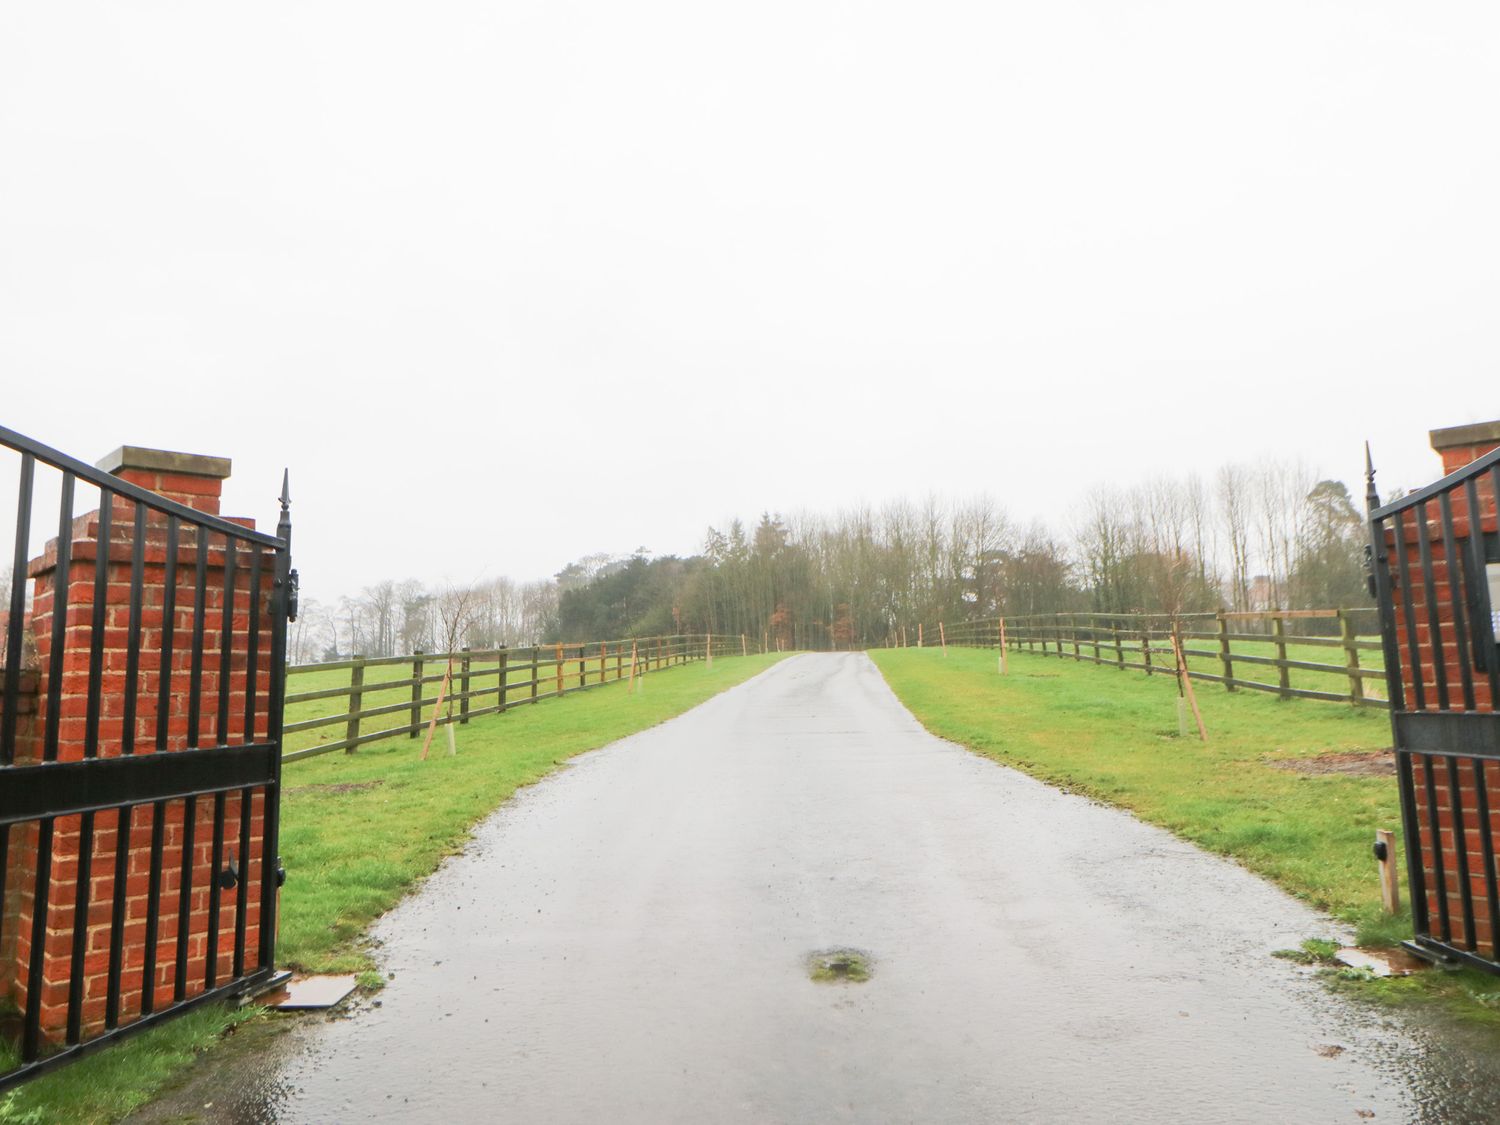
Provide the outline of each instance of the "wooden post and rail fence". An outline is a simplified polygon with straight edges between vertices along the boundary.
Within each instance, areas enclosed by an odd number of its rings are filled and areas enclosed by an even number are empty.
[[[1176,676],[1183,663],[1189,679],[1222,684],[1228,692],[1243,689],[1273,693],[1284,699],[1304,698],[1386,708],[1389,702],[1376,692],[1384,686],[1385,675],[1375,608],[1158,614],[1063,613],[992,618],[940,626],[948,646],[998,648],[1028,652],[1159,675]],[[1374,680],[1375,693],[1365,681]]]
[[[447,679],[445,699],[452,702],[437,715],[437,724],[459,723],[616,681],[638,679],[654,671],[722,656],[745,655],[762,650],[739,635],[696,634],[478,649],[373,658],[357,656],[344,660],[289,667],[284,731],[287,747],[282,760],[291,761],[340,750],[351,753],[361,745],[401,735],[418,739],[429,723]],[[298,690],[298,681],[316,682],[347,671],[347,682]],[[305,746],[309,732],[336,729],[339,738]]]

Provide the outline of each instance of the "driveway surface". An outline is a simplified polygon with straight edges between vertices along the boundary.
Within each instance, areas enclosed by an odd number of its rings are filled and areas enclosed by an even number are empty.
[[[1270,951],[1338,931],[1329,921],[1235,866],[1116,811],[1049,788],[923,732],[863,655],[800,655],[673,721],[588,755],[515,799],[481,826],[472,845],[377,927],[389,988],[352,1018],[311,1021],[292,1033],[249,1080],[222,1084],[206,1119],[279,1122],[1314,1122],[1495,1120],[1494,1065],[1482,1051],[1400,1019],[1345,1002]],[[836,947],[867,952],[874,971],[866,983],[811,981],[807,956]]]

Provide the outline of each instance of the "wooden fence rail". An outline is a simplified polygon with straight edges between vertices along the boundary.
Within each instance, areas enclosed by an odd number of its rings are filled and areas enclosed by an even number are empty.
[[[351,753],[360,745],[404,734],[415,739],[431,720],[445,679],[450,680],[444,699],[452,702],[437,716],[437,723],[467,723],[470,719],[690,662],[760,652],[760,646],[739,635],[702,635],[664,636],[436,653],[419,652],[406,656],[353,659],[288,667],[284,762],[341,750]],[[339,728],[339,739],[300,747],[308,732]],[[294,681],[320,682],[346,671],[347,681],[293,692]],[[344,701],[331,710],[329,701]]]
[[[1190,679],[1222,684],[1229,691],[1244,689],[1274,693],[1283,698],[1306,698],[1385,708],[1389,702],[1381,694],[1385,677],[1381,642],[1370,635],[1379,631],[1374,609],[1347,609],[1202,613],[1175,615],[1070,613],[1005,617],[1005,639],[1009,651],[1027,651],[1153,674],[1178,675],[1172,639],[1176,632]],[[998,618],[945,625],[947,645],[994,648],[1000,645],[1000,622]],[[1288,632],[1287,623],[1317,622],[1337,635],[1319,635],[1303,624],[1299,636]],[[1338,650],[1338,663],[1318,660],[1319,650]],[[1274,680],[1255,678],[1255,669],[1274,669]],[[1294,685],[1292,672],[1304,673],[1301,685]],[[1307,686],[1315,674],[1322,677],[1317,687]],[[1341,690],[1324,690],[1343,680]],[[1193,642],[1211,642],[1211,646],[1195,647]]]

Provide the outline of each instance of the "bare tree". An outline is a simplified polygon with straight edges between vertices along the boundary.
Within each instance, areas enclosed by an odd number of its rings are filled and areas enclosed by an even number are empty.
[[[474,621],[478,600],[474,586],[455,586],[448,584],[435,598],[437,614],[441,625],[441,645],[446,657],[446,667],[438,701],[434,707],[432,724],[436,724],[438,710],[442,708],[445,695],[447,708],[445,724],[450,756],[456,754],[456,745],[453,727],[454,698],[451,690],[456,652]],[[429,725],[428,735],[424,740],[421,757],[426,760],[434,727]]]
[[[1250,552],[1249,531],[1250,509],[1249,483],[1245,469],[1237,465],[1226,465],[1219,470],[1217,478],[1219,512],[1229,551],[1229,583],[1232,605],[1235,610],[1244,611],[1249,609],[1250,597]]]

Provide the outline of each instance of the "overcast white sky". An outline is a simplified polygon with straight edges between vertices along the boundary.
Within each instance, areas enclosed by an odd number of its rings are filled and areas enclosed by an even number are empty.
[[[1092,484],[1292,455],[1357,485],[1363,439],[1373,441],[1383,484],[1420,485],[1438,474],[1427,429],[1500,417],[1500,129],[1500,6],[1486,2],[1137,2],[576,2],[12,3],[0,26],[0,422],[91,461],[123,442],[233,457],[225,511],[271,522],[283,464],[293,473],[297,558],[308,592],[329,597],[384,577],[543,576],[588,551],[693,552],[707,524],[768,509],[828,508],[903,495],[992,493],[1017,518],[1066,514]]]

